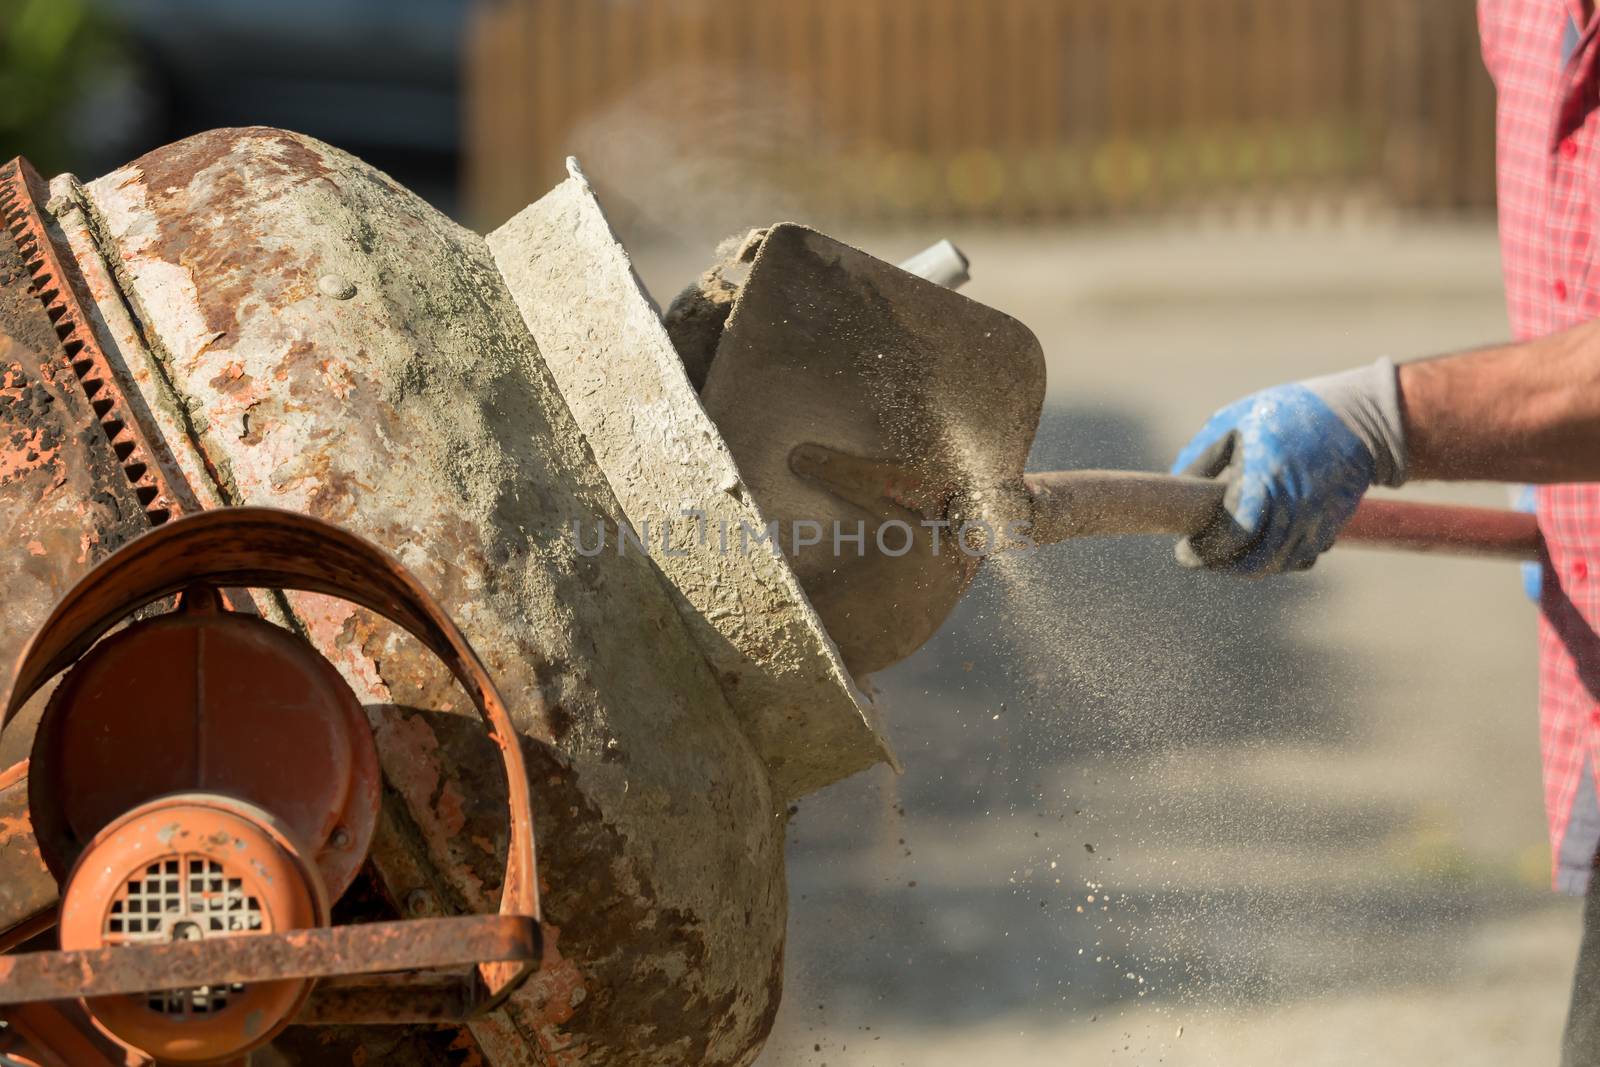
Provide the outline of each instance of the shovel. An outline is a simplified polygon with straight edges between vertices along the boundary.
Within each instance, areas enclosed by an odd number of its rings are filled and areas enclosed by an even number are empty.
[[[1023,472],[1042,413],[1046,367],[1038,339],[1017,320],[803,226],[783,223],[768,230],[733,307],[702,390],[702,401],[730,449],[748,488],[848,666],[859,677],[908,657],[940,628],[988,555],[1083,537],[1196,533],[1215,517],[1226,486],[1211,480],[1122,471]],[[1534,517],[1513,511],[1366,499],[1340,534],[1339,543],[1522,559],[1538,558],[1541,541]]]

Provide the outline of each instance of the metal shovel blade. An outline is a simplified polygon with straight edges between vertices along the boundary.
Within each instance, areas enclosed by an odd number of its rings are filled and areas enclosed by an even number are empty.
[[[726,440],[746,484],[769,519],[805,590],[852,672],[861,676],[901,660],[926,642],[944,621],[972,580],[984,548],[982,537],[964,540],[942,523],[958,490],[965,495],[1020,496],[1022,470],[1039,422],[1045,386],[1043,350],[1030,330],[1006,315],[800,225],[782,223],[768,231],[735,304],[701,393],[704,406]],[[829,455],[845,456],[846,470],[831,470]],[[984,514],[1007,514],[1015,509],[990,507]]]

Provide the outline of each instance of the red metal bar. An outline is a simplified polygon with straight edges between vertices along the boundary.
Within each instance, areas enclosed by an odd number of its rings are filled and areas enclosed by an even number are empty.
[[[1533,560],[1540,557],[1543,541],[1534,515],[1512,510],[1392,501],[1368,497],[1339,534],[1339,544],[1402,549],[1413,551],[1477,555],[1498,558]]]
[[[0,1052],[25,1057],[22,1062],[36,1062],[42,1067],[127,1067],[131,1064],[149,1064],[148,1060],[113,1043],[95,1028],[78,1005],[29,1004],[10,1008],[4,1012],[5,1021],[22,1039],[20,1049],[0,1048]]]
[[[86,951],[27,953],[0,957],[0,1006],[221,984],[405,971],[536,960],[541,952],[538,922],[524,916],[472,916],[377,923],[152,945],[122,945]]]

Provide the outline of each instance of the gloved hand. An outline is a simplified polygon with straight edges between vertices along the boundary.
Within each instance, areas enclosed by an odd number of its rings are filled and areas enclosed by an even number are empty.
[[[1398,486],[1405,480],[1405,452],[1395,368],[1387,359],[1372,366],[1258,392],[1217,412],[1177,458],[1172,473],[1222,479],[1228,483],[1223,508],[1206,529],[1179,542],[1176,555],[1181,564],[1251,575],[1308,569],[1332,543],[1368,488],[1375,484]]]

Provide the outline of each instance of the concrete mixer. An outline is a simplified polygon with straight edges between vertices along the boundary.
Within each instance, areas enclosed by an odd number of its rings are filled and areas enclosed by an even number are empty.
[[[744,1064],[756,1056],[779,1002],[786,907],[782,847],[790,800],[888,758],[871,703],[853,682],[780,552],[723,553],[695,527],[767,528],[580,171],[486,239],[455,224],[376,170],[325,144],[277,129],[214,130],[163,148],[93,182],[41,178],[21,159],[0,171],[0,575],[8,612],[0,652],[11,708],[0,746],[0,865],[0,1054],[39,1064],[210,1062],[280,1064]],[[581,551],[587,530],[635,533],[681,523],[671,552]],[[540,884],[519,887],[519,801],[530,789]],[[191,908],[245,909],[222,930],[178,918]],[[203,523],[230,510],[267,518],[205,532]],[[272,906],[250,877],[299,887]]]

